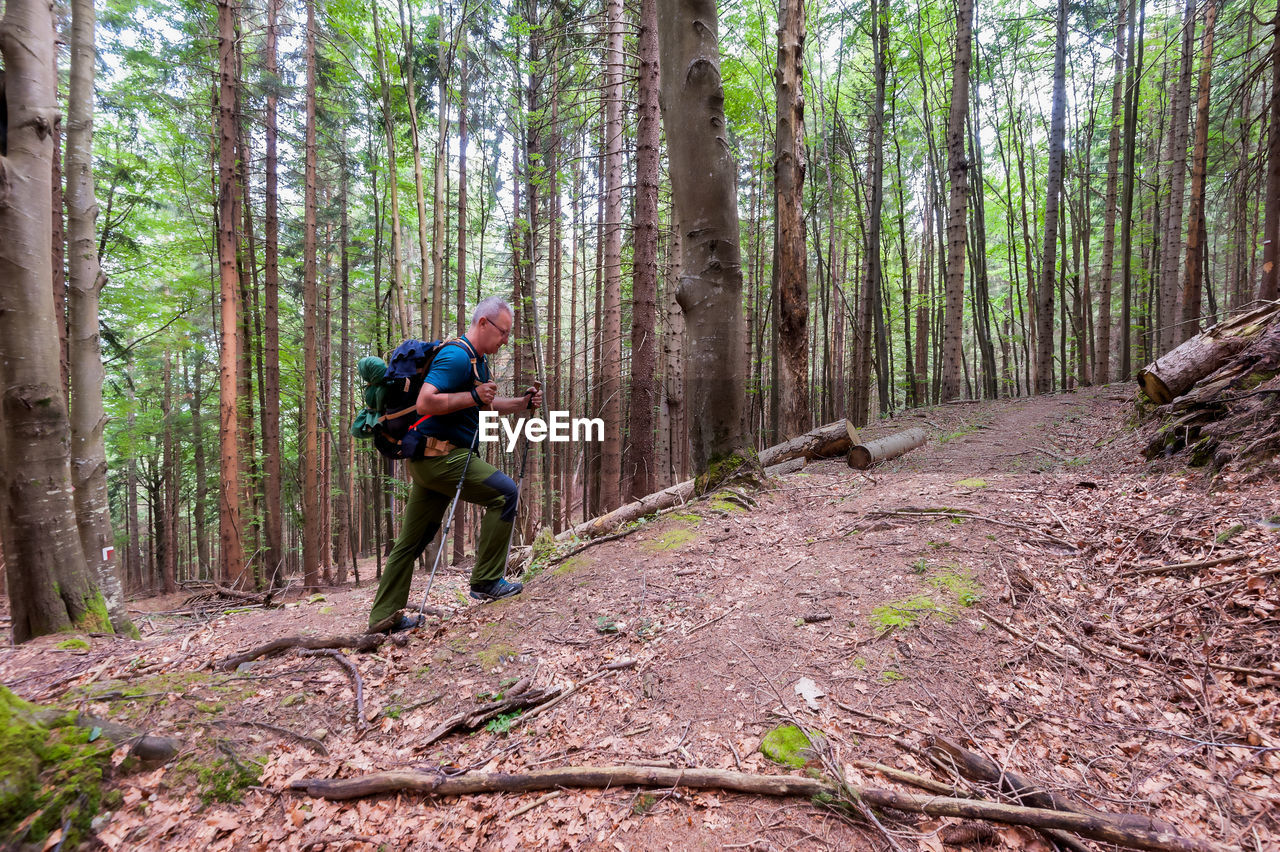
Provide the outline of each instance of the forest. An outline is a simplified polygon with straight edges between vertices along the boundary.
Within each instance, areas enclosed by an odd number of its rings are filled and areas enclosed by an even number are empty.
[[[38,45],[58,106],[43,108],[40,141],[52,147],[51,177],[5,181],[9,209],[32,203],[34,186],[52,190],[51,263],[31,277],[34,235],[4,224],[5,363],[29,351],[60,362],[80,531],[91,568],[100,545],[129,593],[203,579],[261,589],[298,574],[308,587],[345,581],[370,556],[378,572],[407,487],[395,468],[347,433],[363,389],[353,365],[410,337],[437,339],[460,333],[480,296],[504,295],[517,307],[513,345],[494,362],[504,388],[545,381],[547,408],[604,420],[604,442],[533,445],[522,492],[523,544],[690,477],[710,456],[696,438],[725,375],[741,395],[741,433],[756,450],[843,417],[857,426],[908,408],[956,399],[1023,397],[1118,381],[1223,317],[1276,296],[1275,240],[1280,179],[1280,11],[1247,0],[1155,4],[915,2],[728,4],[457,3],[113,2],[54,4],[52,20],[24,21],[29,3],[8,1],[4,31],[11,163],[30,98],[19,53]],[[711,40],[724,119],[717,136],[696,137],[688,112],[660,114],[659,58],[660,21],[682,12],[719,18]],[[689,329],[677,292],[697,242],[676,218],[676,195],[717,182],[726,228],[730,340]],[[729,165],[711,179],[675,178],[680,145],[700,146]],[[449,553],[464,559],[476,517],[457,523]]]

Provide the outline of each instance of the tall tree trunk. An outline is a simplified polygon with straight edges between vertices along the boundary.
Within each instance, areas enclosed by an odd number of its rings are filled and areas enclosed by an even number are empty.
[[[622,461],[621,302],[622,226],[623,210],[623,145],[622,107],[625,58],[623,51],[623,0],[607,0],[607,33],[605,87],[606,109],[605,132],[605,202],[603,322],[601,329],[601,374],[598,382],[605,437],[601,451],[600,508],[608,512],[621,504]]]
[[[1209,103],[1217,0],[1207,0],[1205,7],[1196,116],[1190,200],[1190,213],[1187,231],[1186,272],[1182,296],[1182,308],[1178,339],[1181,343],[1198,333],[1201,310],[1201,296],[1204,280],[1205,189],[1208,147]]]
[[[1053,302],[1057,272],[1057,249],[1065,153],[1066,63],[1065,58],[1068,8],[1065,0],[1059,0],[1057,13],[1052,105],[1050,135],[1050,147],[1045,214],[1045,232],[1036,307],[1036,336],[1037,352],[1035,376],[1035,392],[1039,394],[1049,393],[1053,387]]]
[[[166,348],[163,358],[162,376],[161,423],[162,432],[158,495],[159,502],[156,510],[157,524],[153,532],[156,538],[157,559],[163,591],[167,594],[176,593],[178,578],[178,524],[177,517],[179,468],[173,410],[172,375],[171,352]]]
[[[1178,80],[1172,96],[1167,150],[1164,158],[1167,170],[1167,191],[1161,240],[1160,273],[1158,289],[1158,343],[1156,354],[1161,355],[1171,350],[1180,341],[1178,304],[1181,291],[1179,263],[1186,179],[1190,90],[1194,60],[1195,0],[1186,0],[1183,16],[1181,60]]]
[[[456,335],[461,336],[467,327],[466,300],[468,206],[467,191],[468,187],[467,168],[468,126],[467,122],[468,98],[468,55],[465,25],[460,32],[459,62],[459,97],[458,120],[459,148],[457,209],[456,290]],[[467,512],[458,512],[453,522],[453,540],[452,563],[457,564],[465,557],[466,523]]]
[[[962,330],[966,265],[968,174],[968,163],[966,158],[965,133],[969,103],[973,0],[960,0],[956,22],[956,41],[948,132],[948,170],[950,181],[950,197],[947,232],[946,305],[941,400],[946,401],[960,396],[960,373],[962,366]]]
[[[223,581],[239,585],[243,583],[245,570],[239,485],[240,481],[240,448],[237,400],[239,360],[237,339],[240,313],[235,207],[236,120],[235,109],[237,87],[235,56],[235,11],[232,0],[217,0],[219,33],[219,104],[218,249],[221,304],[220,399],[220,575]]]
[[[637,188],[634,245],[631,340],[631,372],[629,436],[625,469],[627,499],[632,502],[659,489],[654,449],[655,415],[659,397],[657,361],[658,205],[660,119],[658,101],[659,85],[657,19],[657,0],[641,0],[639,30],[639,105],[636,174]]]
[[[319,585],[320,553],[320,534],[322,503],[319,482],[318,372],[316,323],[318,310],[317,278],[316,199],[316,65],[315,44],[316,36],[314,0],[306,0],[307,26],[305,38],[306,58],[304,204],[303,293],[304,353],[303,450],[299,463],[303,473],[303,570],[305,587],[314,588]]]
[[[75,0],[72,5],[71,58],[66,159],[70,297],[69,352],[70,385],[71,468],[78,528],[87,567],[96,578],[112,623],[118,633],[137,633],[128,616],[116,559],[107,488],[107,469],[103,434],[106,422],[102,396],[104,376],[99,343],[99,295],[106,280],[100,268],[95,233],[97,207],[92,159],[94,44],[95,13],[92,0]]]
[[[204,425],[203,421],[204,387],[203,380],[204,364],[203,355],[198,350],[193,355],[194,361],[191,372],[192,391],[190,440],[193,448],[193,458],[196,481],[195,486],[194,521],[196,537],[196,563],[199,569],[198,576],[202,579],[212,579],[207,519],[208,480],[204,442]]]
[[[1259,281],[1258,298],[1262,300],[1274,300],[1280,297],[1280,196],[1280,2],[1278,2],[1273,25],[1274,31],[1271,55],[1272,71],[1270,111],[1267,152],[1267,171],[1262,274]]]
[[[1121,210],[1121,279],[1122,283],[1120,365],[1120,371],[1116,378],[1123,380],[1132,375],[1132,312],[1133,290],[1131,277],[1133,205],[1136,180],[1135,166],[1136,150],[1136,127],[1144,49],[1145,5],[1133,0],[1129,9],[1126,60],[1126,100],[1124,125],[1123,180]],[[1140,15],[1136,35],[1134,26],[1135,15]]]
[[[774,279],[778,297],[778,323],[776,327],[778,357],[779,439],[788,439],[804,433],[810,426],[808,375],[808,292],[806,232],[803,204],[805,170],[803,66],[806,29],[804,0],[780,0],[778,10],[778,42],[775,78],[776,126],[773,168],[775,195]],[[878,89],[883,104],[883,82]]]
[[[392,226],[391,250],[392,254],[392,290],[389,301],[395,317],[394,322],[395,330],[402,339],[410,336],[410,321],[404,292],[400,213],[398,195],[397,162],[389,78],[376,1],[370,3],[375,36],[376,56],[381,87],[384,132],[387,151],[388,184],[390,193],[389,206],[391,210]]]
[[[693,466],[700,474],[721,458],[749,451],[751,444],[743,418],[745,326],[742,310],[742,279],[737,208],[736,167],[727,138],[719,64],[718,23],[714,0],[659,0],[659,42],[663,116],[666,123],[675,217],[680,223],[683,259],[678,299],[686,317],[689,336],[687,363],[690,434]]]
[[[421,143],[415,84],[415,47],[411,22],[406,20],[405,0],[399,0],[398,5],[403,51],[403,58],[399,65],[410,119],[410,144],[414,170],[420,263],[419,312],[421,338],[437,339],[439,335],[431,326],[431,304],[432,294],[430,272],[426,259],[431,252],[428,240],[428,228],[425,204],[425,177],[421,153]]]
[[[928,380],[929,374],[929,286],[932,279],[931,266],[933,255],[933,237],[932,216],[934,183],[931,178],[926,182],[924,207],[921,212],[923,236],[920,262],[917,275],[917,295],[915,311],[915,340],[916,344],[914,374],[914,389],[913,394],[916,406],[926,406],[929,402]]]
[[[278,249],[279,240],[277,127],[278,95],[274,85],[267,91],[265,123],[265,186],[263,334],[264,361],[268,368],[262,373],[263,403],[261,410],[261,431],[264,471],[264,522],[265,534],[263,559],[264,575],[273,577],[280,569],[284,558],[281,483],[279,350],[279,282]],[[279,10],[282,0],[268,0],[266,55],[267,74],[274,80],[279,74],[277,51]]]
[[[1112,313],[1111,309],[1114,260],[1116,212],[1119,178],[1119,167],[1126,51],[1125,44],[1126,23],[1131,5],[1127,0],[1118,0],[1115,46],[1114,50],[1112,102],[1108,148],[1107,184],[1104,205],[1104,229],[1098,298],[1097,343],[1094,377],[1097,384],[1105,384],[1110,381],[1111,337]]]
[[[448,156],[448,130],[449,124],[447,90],[450,67],[445,41],[442,35],[438,48],[438,64],[437,133],[434,161],[433,205],[432,276],[430,339],[439,339],[443,337],[443,304],[445,241],[445,223],[448,193],[446,167]],[[439,18],[443,29],[445,17],[442,0]],[[422,261],[425,268],[425,253]]]

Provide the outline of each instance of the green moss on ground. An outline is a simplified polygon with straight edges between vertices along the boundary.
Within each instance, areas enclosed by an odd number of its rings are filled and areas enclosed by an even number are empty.
[[[871,625],[877,630],[882,632],[894,628],[910,628],[916,624],[921,615],[936,613],[945,618],[949,618],[947,612],[929,595],[923,594],[877,606],[872,609],[870,619]]]
[[[668,530],[655,538],[642,542],[643,546],[650,551],[658,552],[676,549],[698,538],[697,533],[682,527]]]
[[[1215,540],[1219,544],[1224,544],[1228,543],[1240,533],[1244,531],[1245,528],[1243,524],[1235,524],[1217,535]]]
[[[196,773],[200,783],[200,797],[206,805],[213,802],[234,803],[240,802],[246,789],[259,783],[266,762],[266,758],[254,758],[246,760],[233,760],[220,758],[210,765],[198,768]]]
[[[778,764],[795,768],[802,768],[807,760],[812,756],[816,743],[800,728],[794,725],[782,725],[772,730],[762,739],[759,749],[766,757]]]
[[[46,723],[37,718],[37,708],[20,699],[5,687],[0,687],[0,847],[8,848],[33,843],[38,849],[52,831],[66,825],[62,848],[78,848],[102,800],[104,774],[108,769],[113,746],[95,731],[75,727],[75,714],[66,713]]]
[[[952,484],[956,487],[968,488],[975,489],[979,489],[988,487],[988,483],[984,480],[980,478],[965,478]]]
[[[81,650],[85,651],[90,650],[90,645],[86,640],[78,638],[71,638],[58,642],[54,647],[60,650]]]

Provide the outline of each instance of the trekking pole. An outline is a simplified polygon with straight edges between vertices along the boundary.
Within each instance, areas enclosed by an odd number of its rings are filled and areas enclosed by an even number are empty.
[[[435,574],[445,547],[446,539],[452,524],[471,458],[476,451],[476,446],[478,435],[478,429],[473,437],[453,499],[440,531],[440,541],[429,577],[428,584],[418,611],[419,617],[423,614],[433,583]]]

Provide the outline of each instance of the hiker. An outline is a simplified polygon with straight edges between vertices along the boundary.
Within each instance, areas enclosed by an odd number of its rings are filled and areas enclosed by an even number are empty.
[[[478,535],[476,558],[470,581],[472,597],[486,602],[521,593],[523,585],[503,578],[517,504],[518,485],[508,476],[479,457],[469,457],[474,450],[481,407],[504,415],[538,407],[542,401],[541,389],[532,386],[521,397],[498,397],[486,356],[494,354],[510,337],[514,315],[509,305],[499,297],[487,297],[476,306],[469,329],[463,336],[440,347],[431,364],[417,398],[416,409],[419,419],[412,428],[421,434],[420,448],[407,463],[412,483],[399,534],[385,566],[370,614],[370,632],[401,631],[422,625],[422,616],[400,614],[408,600],[414,563],[437,533],[462,478],[461,499],[487,508]]]

